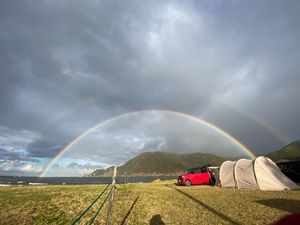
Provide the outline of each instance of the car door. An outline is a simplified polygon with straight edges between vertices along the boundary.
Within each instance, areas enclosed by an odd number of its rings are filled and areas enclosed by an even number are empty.
[[[202,175],[202,184],[209,184],[210,179],[210,175],[209,172],[203,172]]]
[[[197,184],[208,184],[209,182],[209,174],[206,168],[202,168],[197,175]]]
[[[202,180],[203,180],[203,176],[200,168],[199,170],[195,171],[194,177],[195,183],[196,184],[201,184]]]

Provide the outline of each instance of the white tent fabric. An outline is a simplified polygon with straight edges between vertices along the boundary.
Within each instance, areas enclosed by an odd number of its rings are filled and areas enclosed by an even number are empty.
[[[242,189],[258,189],[258,187],[254,173],[253,162],[253,160],[241,159],[239,160],[238,160],[235,166],[235,172],[236,184],[237,188]]]
[[[259,188],[259,189],[264,190],[289,190],[296,189],[300,188],[296,184],[283,174],[274,162],[270,159],[266,157],[260,156],[255,161],[255,167],[254,165],[256,177]]]
[[[224,187],[236,187],[234,175],[234,166],[236,162],[237,161],[226,161],[221,165],[220,172],[220,180],[223,188]]]
[[[234,187],[246,189],[274,190],[286,190],[299,189],[300,187],[283,174],[274,162],[270,159],[261,155],[254,160],[249,160],[243,159],[236,161],[226,161],[221,165],[220,170],[220,179],[222,187]]]

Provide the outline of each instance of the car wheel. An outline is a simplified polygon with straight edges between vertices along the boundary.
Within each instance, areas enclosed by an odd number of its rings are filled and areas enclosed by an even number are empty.
[[[191,186],[191,184],[190,180],[186,180],[185,182],[185,186]]]

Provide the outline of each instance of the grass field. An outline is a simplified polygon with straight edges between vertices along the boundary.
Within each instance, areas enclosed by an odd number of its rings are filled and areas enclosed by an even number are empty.
[[[116,191],[113,212],[113,224],[187,224],[268,224],[281,217],[290,213],[300,211],[300,191],[265,191],[243,190],[219,188],[204,186],[180,187],[169,181],[149,184],[128,184],[126,188],[120,187]],[[75,217],[92,202],[95,197],[105,188],[105,185],[63,185],[59,186],[16,186],[0,187],[0,224],[70,224]],[[95,224],[104,224],[106,216],[106,206],[98,216]],[[83,225],[92,217],[100,203],[95,205],[92,211],[84,216],[81,221]]]

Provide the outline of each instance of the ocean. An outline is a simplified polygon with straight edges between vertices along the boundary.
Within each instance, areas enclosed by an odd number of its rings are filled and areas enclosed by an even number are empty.
[[[111,183],[112,179],[111,177],[35,177],[15,176],[0,176],[0,186],[13,185],[67,185],[94,184],[106,184]],[[137,183],[141,182],[144,183],[148,183],[152,182],[157,179],[164,180],[176,179],[178,176],[131,176],[133,177],[127,176],[127,183]],[[117,183],[123,184],[125,180],[125,177],[117,177]]]

